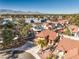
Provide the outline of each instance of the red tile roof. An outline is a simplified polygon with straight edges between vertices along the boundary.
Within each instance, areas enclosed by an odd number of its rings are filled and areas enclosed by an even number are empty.
[[[73,40],[68,38],[65,38],[61,39],[58,45],[57,49],[61,50],[65,50],[63,49],[68,50],[74,48],[79,48],[79,41],[77,40]]]
[[[45,30],[44,30],[36,35],[36,36],[45,38],[45,37],[49,36],[49,39],[52,40],[56,38],[57,33],[52,31],[52,30],[47,29]]]
[[[49,35],[50,31],[51,30],[45,29],[47,30],[44,30],[36,35],[36,36],[40,37],[44,37],[44,38]]]
[[[79,59],[79,55],[74,56],[69,58],[63,58],[66,59]]]
[[[74,56],[79,55],[79,48],[74,48],[70,50],[68,50],[68,51],[64,58],[64,59],[68,59],[71,58],[72,59],[72,57],[76,57]]]
[[[64,29],[60,29],[59,32],[64,32]]]
[[[64,39],[61,39],[56,49],[63,51],[67,51],[67,52],[64,57],[64,59],[79,59],[79,41],[78,40],[74,40],[66,38],[62,38]],[[78,56],[77,57],[77,55],[78,55]]]
[[[57,34],[58,33],[51,31],[53,32],[50,32],[49,36],[49,40],[52,40],[56,38]]]
[[[79,59],[79,55],[77,55],[71,58],[69,59]]]

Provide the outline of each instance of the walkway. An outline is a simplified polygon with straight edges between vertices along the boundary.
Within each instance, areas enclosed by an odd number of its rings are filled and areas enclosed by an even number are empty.
[[[36,46],[30,49],[31,50],[26,50],[26,52],[28,52],[32,54],[36,59],[42,59],[37,55],[39,54],[37,54],[40,49],[38,46]]]

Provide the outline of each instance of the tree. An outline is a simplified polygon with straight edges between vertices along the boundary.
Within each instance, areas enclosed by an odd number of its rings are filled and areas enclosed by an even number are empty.
[[[49,49],[53,52],[56,48],[58,44],[55,43],[59,43],[60,39],[60,35],[58,33],[58,35],[54,41],[54,43],[46,48],[45,50],[44,48],[44,51]]]
[[[41,48],[42,48],[47,45],[47,41],[43,38],[38,38],[37,44],[41,46]]]
[[[47,56],[47,58],[45,59],[51,59],[52,57],[51,56]]]
[[[3,42],[3,46],[6,47],[12,43],[14,37],[11,30],[7,29],[4,29],[2,32]]]
[[[67,26],[64,30],[64,34],[68,35],[72,35],[71,29],[68,27]]]
[[[27,24],[29,25],[25,25],[21,27],[20,31],[20,35],[23,37],[27,36],[28,31],[31,27],[31,24]]]
[[[75,17],[74,15],[70,21],[70,23],[75,25],[79,26],[79,16],[75,15]]]

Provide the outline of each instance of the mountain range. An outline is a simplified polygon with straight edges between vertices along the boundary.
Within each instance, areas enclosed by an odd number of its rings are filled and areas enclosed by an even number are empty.
[[[0,9],[0,14],[42,14],[39,12],[33,12],[29,11],[27,12],[23,11],[19,11],[6,9]]]
[[[16,10],[10,10],[10,9],[0,9],[0,14],[51,14],[51,13],[40,13],[40,12],[32,12],[32,11],[28,11],[26,12],[26,11],[16,11]],[[72,14],[79,14],[79,13],[72,13]],[[52,13],[53,14],[53,13]],[[67,13],[66,13],[67,14]]]

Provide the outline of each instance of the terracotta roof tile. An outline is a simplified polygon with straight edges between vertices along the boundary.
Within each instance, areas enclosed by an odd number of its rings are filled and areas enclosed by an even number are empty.
[[[57,33],[55,32],[51,32],[49,35],[49,40],[53,40],[57,37]]]
[[[75,56],[70,59],[79,59],[79,55]]]
[[[44,30],[36,35],[39,37],[44,37],[44,38],[49,35],[50,31],[51,30],[46,29],[48,30]]]
[[[64,38],[62,39],[61,39],[56,49],[64,51],[68,51],[67,52],[65,55],[64,59],[79,59],[79,41],[77,40],[73,40],[68,38]]]
[[[74,56],[69,58],[63,58],[66,59],[79,59],[79,55]]]
[[[52,40],[56,38],[57,33],[47,29],[48,30],[44,30],[36,35],[39,37],[43,37],[44,38],[48,36],[49,36],[49,39]]]
[[[67,53],[64,58],[65,59],[71,58],[77,55],[79,55],[79,48],[74,48],[69,50],[68,49]]]
[[[58,45],[57,49],[61,50],[65,50],[63,49],[68,50],[74,48],[78,48],[79,46],[79,41],[77,40],[73,40],[68,38],[64,38],[62,39],[61,39]]]

